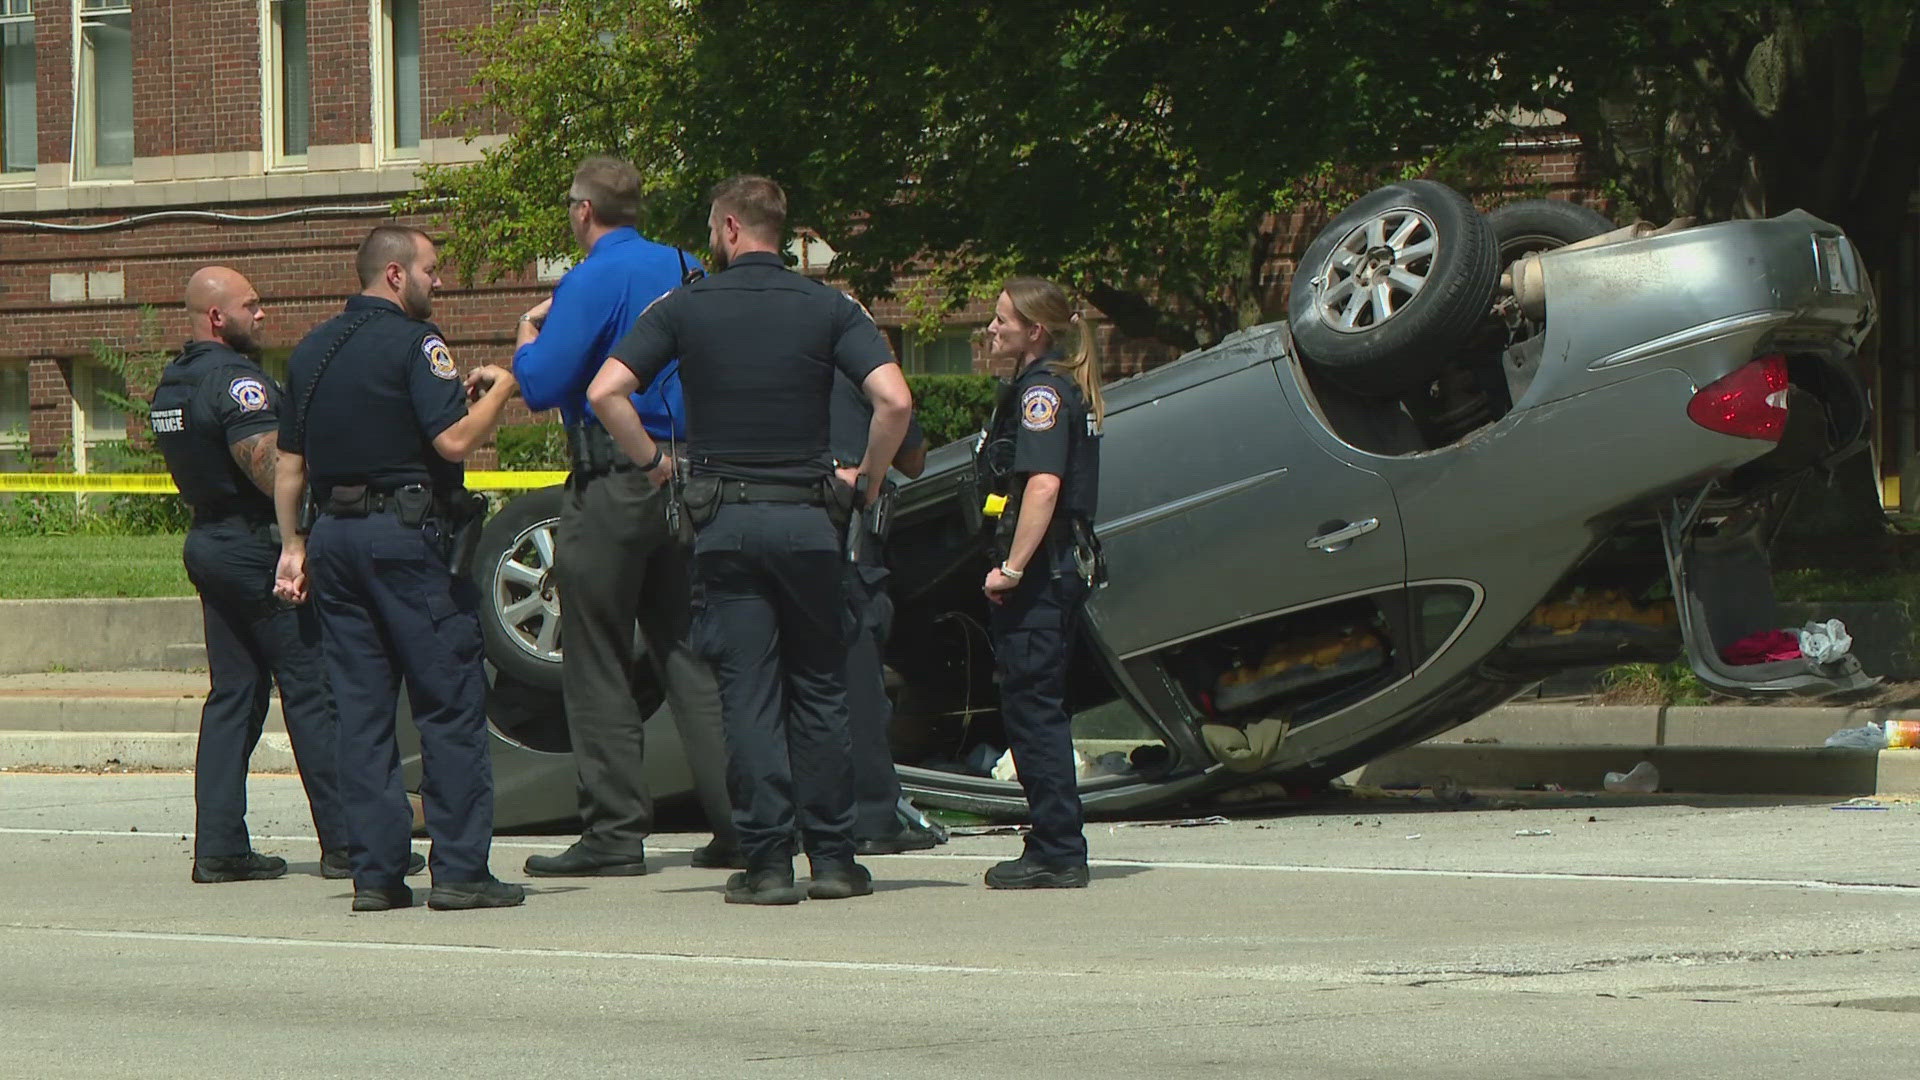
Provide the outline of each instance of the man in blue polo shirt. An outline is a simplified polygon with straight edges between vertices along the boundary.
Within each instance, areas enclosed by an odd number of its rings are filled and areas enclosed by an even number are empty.
[[[640,178],[631,164],[598,156],[580,164],[567,197],[571,229],[586,257],[559,282],[551,298],[520,316],[513,370],[530,409],[560,408],[572,461],[558,529],[554,573],[561,597],[562,686],[579,783],[583,831],[579,840],[559,855],[529,857],[525,872],[540,877],[645,874],[644,840],[653,826],[653,805],[643,774],[643,716],[632,692],[636,623],[647,659],[663,684],[715,841],[694,853],[694,866],[729,867],[738,859],[725,780],[725,749],[715,677],[687,646],[690,609],[688,555],[669,530],[666,492],[647,479],[660,461],[635,463],[615,447],[587,404],[585,391],[615,345],[653,300],[677,287],[697,265],[679,250],[644,239],[636,232]],[[632,399],[649,433],[661,440],[686,438],[678,365],[673,363]]]

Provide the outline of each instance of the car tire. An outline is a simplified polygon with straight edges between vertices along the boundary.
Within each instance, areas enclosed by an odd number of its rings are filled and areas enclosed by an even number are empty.
[[[1504,267],[1525,254],[1555,249],[1613,231],[1617,227],[1610,219],[1589,207],[1558,199],[1528,199],[1505,204],[1488,213],[1487,219],[1499,243],[1498,265]]]
[[[1289,311],[1293,337],[1304,359],[1316,371],[1356,394],[1396,398],[1430,382],[1487,317],[1498,276],[1498,245],[1489,222],[1460,193],[1435,181],[1411,180],[1378,189],[1352,204],[1318,235],[1299,261],[1291,287]]]
[[[559,588],[553,574],[553,553],[564,488],[539,489],[510,499],[484,526],[475,553],[471,574],[481,599],[480,625],[487,659],[504,675],[515,682],[547,690],[560,689]]]

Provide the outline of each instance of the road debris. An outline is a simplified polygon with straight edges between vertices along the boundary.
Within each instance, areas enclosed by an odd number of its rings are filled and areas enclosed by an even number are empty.
[[[1650,762],[1642,760],[1626,773],[1612,772],[1606,773],[1603,780],[1603,786],[1606,791],[1620,793],[1655,793],[1659,786],[1659,774],[1657,768]]]
[[[1231,824],[1231,820],[1218,814],[1205,817],[1170,820],[1127,821],[1114,823],[1111,829],[1149,827],[1184,828],[1224,825]]]

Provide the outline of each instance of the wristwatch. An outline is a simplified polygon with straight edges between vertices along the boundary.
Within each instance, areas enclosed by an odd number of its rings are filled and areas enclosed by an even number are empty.
[[[641,471],[650,473],[660,466],[666,453],[664,446],[656,442],[656,451],[651,460],[640,466]]]

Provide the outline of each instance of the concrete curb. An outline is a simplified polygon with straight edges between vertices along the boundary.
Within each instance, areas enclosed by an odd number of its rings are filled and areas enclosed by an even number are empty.
[[[1613,745],[1819,748],[1835,731],[1896,719],[1920,719],[1920,709],[1803,706],[1594,706],[1565,703],[1507,704],[1432,739],[1431,744],[1484,743],[1535,745]]]
[[[0,732],[0,768],[100,769],[120,767],[136,770],[190,771],[194,768],[197,735],[189,733],[149,732],[94,733],[86,732],[15,732]],[[252,772],[292,772],[297,770],[289,741],[284,733],[264,733],[249,764]]]
[[[0,733],[197,733],[205,693],[189,696],[79,696],[67,697],[48,695],[0,697]],[[284,732],[280,703],[276,697],[269,704],[265,731]]]
[[[1920,796],[1920,750],[1871,751],[1834,748],[1805,749],[1711,746],[1502,746],[1426,743],[1390,754],[1348,775],[1349,781],[1378,787],[1429,786],[1444,778],[1459,787],[1510,788],[1557,783],[1572,791],[1602,791],[1605,772],[1626,772],[1641,760],[1652,762],[1660,771],[1660,790],[1701,794],[1851,796],[1867,795]]]
[[[0,674],[61,670],[106,671],[165,668],[169,664],[191,663],[196,654],[204,665],[204,629],[198,597],[47,600],[0,600]],[[198,644],[199,650],[177,647]]]

